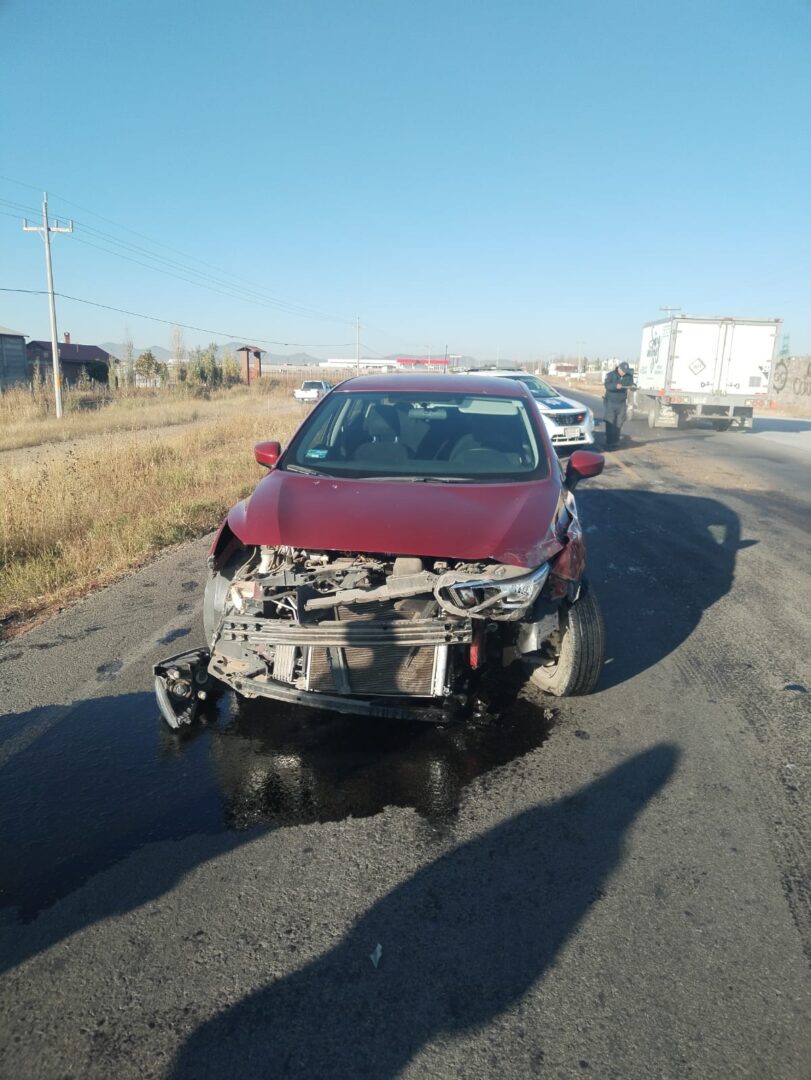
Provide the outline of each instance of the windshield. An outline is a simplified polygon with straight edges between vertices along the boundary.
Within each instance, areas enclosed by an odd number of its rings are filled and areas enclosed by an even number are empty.
[[[549,475],[549,465],[542,439],[523,400],[485,395],[456,394],[439,392],[413,394],[405,392],[369,393],[338,392],[328,396],[294,437],[279,467],[283,469],[354,478],[486,482],[538,479]]]
[[[535,398],[543,398],[556,397],[560,396],[558,392],[553,387],[532,375],[526,374],[513,376],[513,378],[525,384]]]

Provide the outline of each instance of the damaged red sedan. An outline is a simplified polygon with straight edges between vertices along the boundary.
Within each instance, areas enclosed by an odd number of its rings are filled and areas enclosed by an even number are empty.
[[[283,452],[278,442],[259,443],[255,459],[269,470],[250,497],[232,508],[212,545],[203,610],[207,647],[167,659],[155,668],[157,696],[165,719],[173,728],[192,721],[200,705],[225,684],[244,697],[261,697],[337,711],[383,717],[437,719],[465,706],[479,672],[521,662],[537,686],[559,697],[592,691],[604,660],[603,625],[597,602],[584,577],[584,544],[572,491],[579,480],[602,472],[603,456],[584,450],[571,455],[565,473],[551,445],[532,395],[521,382],[471,376],[393,376],[354,377],[335,388],[312,410]]]

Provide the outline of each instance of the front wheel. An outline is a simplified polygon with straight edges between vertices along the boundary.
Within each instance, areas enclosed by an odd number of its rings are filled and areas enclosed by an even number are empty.
[[[211,646],[225,610],[229,591],[232,583],[237,573],[248,560],[249,554],[242,549],[231,557],[221,569],[210,573],[205,587],[203,607],[203,616],[204,630],[207,644]]]
[[[546,656],[532,672],[530,680],[536,687],[547,693],[560,697],[584,695],[592,692],[598,681],[605,658],[605,635],[602,615],[596,597],[584,582],[579,599],[573,604],[562,604],[559,610],[559,627],[545,645]]]

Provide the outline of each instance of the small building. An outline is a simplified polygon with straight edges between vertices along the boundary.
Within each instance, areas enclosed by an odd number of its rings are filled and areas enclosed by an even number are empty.
[[[408,356],[399,356],[395,359],[399,370],[417,370],[421,371],[430,370],[446,370],[448,367],[448,359],[443,356],[439,357],[431,356],[418,357]]]
[[[92,345],[71,344],[70,333],[64,333],[64,342],[58,346],[63,383],[74,384],[84,377],[105,384],[109,382],[111,355],[100,347]],[[52,350],[51,341],[31,340],[26,347],[28,360],[29,378],[33,378],[37,370],[46,379],[52,370]]]
[[[248,384],[262,377],[262,356],[266,350],[262,350],[256,346],[244,344],[236,350],[240,355],[240,380]]]
[[[319,362],[318,367],[342,371],[354,371],[357,367],[365,371],[386,372],[394,370],[396,366],[392,360],[380,359],[370,359],[361,357],[358,364],[357,359],[343,358],[334,358]]]
[[[0,392],[12,386],[27,383],[28,377],[25,336],[19,332],[0,326]]]

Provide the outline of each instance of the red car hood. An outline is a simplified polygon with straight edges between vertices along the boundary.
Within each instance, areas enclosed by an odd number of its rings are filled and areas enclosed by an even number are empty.
[[[553,553],[549,548],[561,501],[561,487],[557,477],[524,483],[470,484],[415,483],[311,477],[278,470],[263,478],[250,498],[234,507],[228,515],[229,528],[246,545],[285,545],[304,549],[396,554],[474,561],[488,559],[524,567],[537,567]]]

